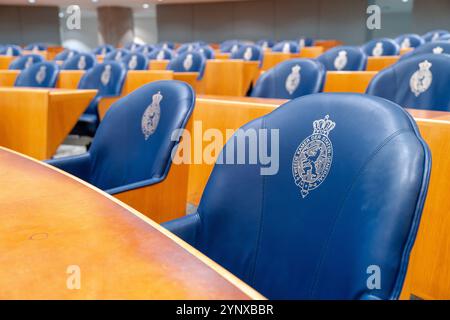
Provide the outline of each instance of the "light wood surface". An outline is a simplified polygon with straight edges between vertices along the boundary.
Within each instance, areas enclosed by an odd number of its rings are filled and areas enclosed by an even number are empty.
[[[0,87],[13,87],[17,77],[20,73],[20,70],[4,70],[0,69]]]
[[[264,57],[262,65],[261,70],[265,71],[272,68],[277,65],[277,64],[282,62],[293,58],[298,57],[298,54],[297,56],[293,54],[288,53],[276,52],[267,51],[264,53]]]
[[[173,79],[176,80],[185,82],[192,86],[193,90],[197,92],[198,85],[199,81],[197,79],[199,75],[199,73],[197,72],[174,72],[173,75]]]
[[[0,55],[0,70],[4,69],[8,69],[9,66],[11,62],[17,58],[18,57],[4,55]]]
[[[303,47],[300,51],[299,57],[302,58],[316,58],[321,55],[324,51],[324,47],[320,46],[312,46],[308,47]]]
[[[83,70],[61,70],[58,75],[58,76],[56,87],[58,88],[69,89],[77,89],[79,84],[79,82],[82,77],[85,73],[85,71]]]
[[[41,160],[50,158],[74,126],[79,117],[87,107],[90,101],[96,95],[96,90],[39,89],[29,88],[0,88],[0,146],[10,148]]]
[[[324,48],[324,52],[334,47],[338,46],[343,45],[343,42],[338,40],[332,39],[328,39],[330,40],[316,40],[314,43],[315,46],[320,46]]]
[[[369,84],[372,79],[377,73],[376,71],[328,71],[326,75],[326,79],[324,88],[324,92],[344,92],[365,93],[367,88]]]
[[[47,165],[1,149],[0,154],[0,182],[2,191],[0,198],[2,213],[0,217],[0,265],[0,299],[263,299],[262,296],[218,265],[154,222],[110,196],[69,175]],[[73,277],[79,275],[79,287],[74,285]]]
[[[149,69],[152,70],[166,70],[167,68],[168,63],[169,65],[170,60],[150,60],[149,63]]]
[[[124,85],[122,91],[122,97],[130,93],[140,87],[148,83],[160,80],[171,80],[174,78],[173,71],[165,70],[128,70]]]
[[[399,56],[383,56],[377,57],[370,56],[368,59],[366,69],[368,71],[379,71],[392,65],[398,61],[399,60]]]

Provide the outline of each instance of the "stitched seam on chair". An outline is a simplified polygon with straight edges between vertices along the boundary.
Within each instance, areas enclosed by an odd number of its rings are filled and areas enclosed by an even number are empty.
[[[339,207],[339,210],[334,220],[328,237],[322,250],[319,262],[314,273],[312,285],[310,292],[310,299],[314,296],[317,286],[321,269],[329,248],[330,242],[334,234],[336,225],[341,215],[344,206],[356,182],[360,176],[367,166],[385,146],[398,136],[404,133],[410,132],[411,131],[410,127],[396,131],[388,137],[378,146],[364,163],[361,167],[347,190]]]

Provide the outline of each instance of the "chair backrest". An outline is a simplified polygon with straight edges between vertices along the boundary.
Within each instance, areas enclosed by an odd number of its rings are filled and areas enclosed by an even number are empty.
[[[73,56],[65,61],[62,66],[63,71],[64,70],[87,70],[93,68],[93,67],[96,63],[96,58],[93,54],[89,53],[78,53]]]
[[[223,53],[233,53],[239,50],[239,49],[242,44],[239,40],[226,40],[220,44],[220,51]]]
[[[298,40],[298,46],[300,50],[304,47],[310,47],[314,45],[314,39],[306,37],[303,37]]]
[[[41,55],[37,54],[30,54],[26,55],[23,55],[12,61],[8,68],[11,70],[22,70],[27,68],[36,63],[44,61],[43,57]]]
[[[30,44],[26,45],[24,49],[28,51],[42,51],[47,50],[48,45],[41,43],[32,43]]]
[[[137,52],[132,52],[127,54],[122,58],[122,62],[128,70],[148,70],[148,60],[146,56],[141,53]]]
[[[171,60],[167,66],[167,70],[171,70],[175,72],[199,72],[198,80],[202,78],[206,62],[204,55],[198,52],[188,52],[188,51],[184,53],[177,56]]]
[[[169,42],[165,41],[166,42],[159,42],[157,45],[158,48],[160,49],[171,50],[175,49],[175,44],[173,42]]]
[[[433,110],[450,111],[450,92],[449,88],[450,80],[450,56],[442,54],[441,55],[431,54],[418,55],[401,61],[381,71],[373,78],[367,89],[367,94],[379,96],[392,101],[404,107],[422,109]]]
[[[78,51],[70,49],[64,49],[64,50],[56,55],[53,60],[56,61],[65,61],[71,58],[77,54],[78,52]]]
[[[426,41],[424,42],[431,42],[436,41],[442,36],[450,33],[448,30],[436,29],[438,30],[433,30],[428,32],[421,37]]]
[[[263,57],[262,49],[259,46],[255,45],[242,45],[239,49],[239,50],[231,54],[231,59],[242,59],[246,61],[261,61]]]
[[[439,37],[437,41],[450,41],[450,33],[446,34],[445,34]]]
[[[260,76],[251,94],[254,97],[292,99],[309,94],[321,92],[324,84],[326,73],[325,67],[318,61],[310,59],[291,59],[278,64],[274,67],[268,70]]]
[[[268,48],[272,48],[274,46],[275,42],[273,40],[267,39],[262,39],[256,42],[258,43],[255,43],[263,49],[263,50]]]
[[[38,62],[23,70],[20,73],[16,79],[15,84],[16,87],[34,87],[53,88],[55,87],[59,69],[58,65],[53,62],[44,61],[46,62]]]
[[[17,56],[21,55],[21,51],[22,51],[20,47],[16,45],[4,45],[0,50],[0,55],[15,56]]]
[[[381,39],[376,39],[372,40],[365,44],[362,48],[366,55],[371,56],[387,56],[398,55],[400,50],[400,48],[398,44],[393,40],[388,38],[379,38]]]
[[[367,62],[367,57],[360,47],[352,46],[338,46],[340,47],[335,47],[327,51],[318,57],[317,60],[321,62],[325,67],[327,71],[365,71]]]
[[[246,125],[227,142],[219,158],[248,159],[253,148],[244,143],[246,151],[229,155],[242,140],[243,133],[256,132],[253,146],[266,146],[269,153],[279,153],[278,172],[273,175],[261,175],[262,170],[268,165],[254,164],[216,164],[207,184],[197,211],[199,221],[193,246],[246,282],[269,299],[393,299],[399,296],[407,268],[410,251],[414,242],[426,194],[430,171],[430,153],[413,120],[402,108],[387,100],[356,94],[326,93],[306,96],[289,102],[264,117],[255,120]],[[381,286],[367,287],[375,270],[381,277]],[[271,136],[271,130],[278,130],[279,142],[261,138]],[[258,134],[262,128],[268,135]]]
[[[115,50],[114,46],[107,44],[102,44],[104,45],[100,45],[93,50],[93,54],[98,55],[105,55]]]
[[[155,46],[154,45],[150,45],[146,44],[148,45],[143,45],[139,47],[137,51],[147,56],[149,54],[155,49]]]
[[[450,42],[444,41],[436,41],[434,42],[428,42],[418,47],[414,50],[407,53],[401,56],[400,59],[401,61],[418,55],[427,54],[450,54]]]
[[[122,49],[117,49],[108,53],[105,55],[103,60],[106,61],[115,61],[119,62],[122,61],[123,57],[130,53],[130,51],[126,49],[120,48]]]
[[[215,54],[213,49],[208,45],[201,45],[203,46],[199,46],[196,51],[202,54],[205,58],[206,59],[213,59],[215,58]]]
[[[94,89],[98,90],[97,96],[103,97],[104,96],[114,96],[120,95],[122,88],[126,75],[126,71],[122,63],[117,62],[113,61],[108,61],[100,64],[96,64],[92,69],[86,71],[86,72],[80,80],[78,88],[81,89]]]
[[[157,81],[144,85],[113,104],[106,114],[97,131],[89,152],[92,158],[91,178],[89,182],[104,190],[112,192],[119,192],[120,187],[126,185],[153,182],[164,179],[171,164],[171,152],[177,144],[179,140],[170,138],[175,131],[184,128],[194,108],[195,94],[192,88],[185,82],[173,81]]]
[[[157,48],[150,53],[147,56],[149,60],[168,60],[172,59],[173,55],[172,51],[168,49],[163,49]]]
[[[272,47],[272,51],[274,52],[293,53],[299,53],[300,50],[297,42],[293,41],[283,41],[279,42]]]
[[[124,47],[124,49],[125,49],[131,52],[138,51],[139,51],[139,50],[141,46],[140,44],[133,42],[129,42],[131,43],[127,43]]]
[[[405,34],[397,37],[395,40],[400,47],[400,49],[413,48],[419,47],[421,45],[425,42],[421,36],[417,34]]]
[[[196,43],[192,43],[193,42],[189,43],[185,43],[178,47],[176,51],[177,54],[181,54],[187,51],[191,51],[190,52],[197,50],[199,47],[200,46]]]

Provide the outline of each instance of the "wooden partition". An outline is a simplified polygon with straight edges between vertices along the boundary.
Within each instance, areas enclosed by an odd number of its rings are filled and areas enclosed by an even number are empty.
[[[366,69],[368,71],[379,71],[392,65],[398,61],[399,60],[399,56],[383,56],[377,57],[370,56],[368,59]]]
[[[170,61],[171,60],[150,60],[149,63],[149,70],[166,70],[168,65]]]
[[[16,79],[20,72],[20,70],[0,70],[0,87],[10,87],[14,86]]]
[[[18,57],[4,55],[0,55],[0,70],[4,70],[8,69],[9,66],[12,61]]]
[[[367,88],[369,84],[372,79],[377,73],[376,71],[328,71],[326,75],[326,79],[324,88],[324,92],[346,92],[361,93],[365,93]]]

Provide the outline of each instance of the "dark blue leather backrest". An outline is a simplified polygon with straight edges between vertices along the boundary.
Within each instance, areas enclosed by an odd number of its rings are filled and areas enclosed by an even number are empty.
[[[426,41],[424,42],[432,42],[438,40],[440,36],[442,36],[446,34],[449,34],[449,31],[445,30],[440,29],[436,30],[433,30],[428,32],[421,37]]]
[[[256,44],[262,48],[262,49],[271,48],[275,45],[275,42],[273,40],[267,39],[258,40]]]
[[[298,53],[300,50],[298,45],[299,44],[293,41],[281,41],[273,46],[272,49],[273,52],[295,53]]]
[[[159,42],[157,45],[158,48],[162,49],[166,49],[173,50],[175,48],[175,44],[172,42]]]
[[[194,51],[199,48],[199,45],[196,43],[185,43],[176,49],[177,54],[181,54],[187,51]]]
[[[130,53],[130,51],[122,48],[123,49],[119,49],[112,51],[105,55],[104,59],[102,60],[107,61],[115,61],[119,62],[122,61],[123,57]]]
[[[399,46],[394,40],[387,38],[382,38],[380,39],[376,39],[372,40],[365,44],[362,48],[366,55],[371,56],[385,56],[398,55],[400,50]]]
[[[360,47],[346,46],[338,46],[340,47],[335,47],[327,51],[316,59],[321,62],[325,66],[326,70],[331,71],[365,71],[367,62],[367,57]]]
[[[195,96],[193,90],[188,84],[178,81],[156,81],[143,86],[113,104],[106,114],[97,131],[89,152],[92,158],[91,177],[89,182],[105,190],[115,189],[114,193],[119,192],[117,188],[121,186],[165,177],[171,163],[170,157],[172,149],[176,146],[176,142],[171,141],[171,136],[175,129],[184,128],[194,108]]]
[[[254,97],[292,99],[309,94],[321,92],[324,84],[326,73],[325,67],[318,61],[310,59],[291,59],[278,64],[261,75],[258,80],[251,94]]]
[[[159,48],[154,50],[149,54],[148,55],[148,59],[151,60],[168,60],[172,59],[173,55],[172,51],[168,49],[159,49]]]
[[[44,61],[43,57],[41,55],[37,54],[27,54],[29,55],[24,55],[19,57],[10,63],[9,68],[11,70],[22,70],[27,68],[35,63]]]
[[[202,197],[198,210],[200,221],[194,246],[270,299],[340,299],[397,298],[402,287],[411,248],[414,242],[426,193],[430,170],[430,154],[412,119],[402,108],[387,100],[356,94],[331,94],[327,93],[307,96],[289,102],[267,115],[244,126],[242,130],[279,129],[279,147],[275,150],[268,147],[268,154],[279,151],[279,169],[276,175],[260,175],[261,165],[243,164],[236,165],[228,164],[215,166]],[[372,265],[381,270],[381,289],[369,289],[367,285]],[[236,146],[241,138],[236,135],[229,140],[222,156],[227,157],[226,147],[233,151],[232,142]],[[245,159],[249,148],[247,143]]]
[[[62,68],[64,70],[87,70],[92,68],[96,63],[96,58],[93,54],[89,53],[78,53],[80,54],[75,54],[73,57],[68,59],[63,63]]]
[[[208,45],[203,45],[205,46],[200,46],[196,51],[202,54],[205,58],[206,59],[214,59],[215,57],[214,50]]]
[[[231,59],[242,59],[246,61],[261,61],[263,57],[262,49],[259,46],[255,45],[242,45],[238,50],[231,54]]]
[[[32,43],[28,45],[23,49],[27,50],[32,51],[40,51],[47,50],[48,45],[41,43]]]
[[[306,37],[303,37],[299,39],[298,42],[299,49],[303,48],[304,47],[310,47],[314,45],[314,39]]]
[[[198,52],[190,52],[186,51],[172,59],[167,66],[167,70],[171,70],[175,72],[198,72],[199,74],[198,80],[202,78],[206,62],[204,55]]]
[[[220,51],[224,53],[231,53],[235,52],[239,49],[242,44],[239,40],[229,40],[222,42],[220,46]]]
[[[22,50],[21,49],[19,46],[15,45],[4,45],[0,50],[0,55],[17,56],[19,56],[20,55]]]
[[[450,33],[446,34],[445,34],[439,37],[437,41],[450,41]]]
[[[146,56],[141,53],[137,52],[132,52],[122,57],[122,62],[127,69],[130,70],[148,70],[148,60]]]
[[[77,54],[78,52],[79,51],[68,49],[64,49],[64,50],[56,55],[53,60],[56,61],[64,61],[71,58]]]
[[[450,80],[450,56],[447,55],[425,54],[412,57],[401,61],[379,72],[372,80],[367,89],[368,94],[382,97],[395,102],[404,107],[421,109],[450,111],[450,92],[449,88]]]
[[[125,49],[131,52],[138,51],[139,51],[139,50],[141,46],[140,44],[133,42],[129,42],[131,43],[127,43],[124,47],[124,49]]]
[[[400,47],[401,49],[406,48],[415,48],[423,44],[424,42],[423,38],[417,34],[405,34],[397,37],[395,40]]]
[[[112,45],[106,44],[102,45],[101,45],[94,49],[93,52],[96,55],[105,55],[109,53],[110,52],[114,51],[115,49]]]
[[[106,96],[115,96],[120,95],[122,88],[126,75],[126,70],[122,64],[114,61],[108,61],[103,63],[95,65],[95,66],[86,72],[80,80],[78,88],[81,89],[97,89],[98,91],[97,96],[101,97]]]
[[[40,62],[36,63],[25,69],[21,71],[17,78],[15,82],[15,87],[33,87],[54,88],[56,84],[59,68],[54,62],[49,62]]]
[[[142,47],[141,45],[137,51],[147,56],[150,53],[155,49],[155,46],[151,45],[142,45]]]
[[[403,60],[408,59],[415,56],[425,54],[450,54],[450,42],[444,41],[437,41],[433,42],[428,42],[416,48],[415,50],[408,52],[400,57],[400,60]]]

